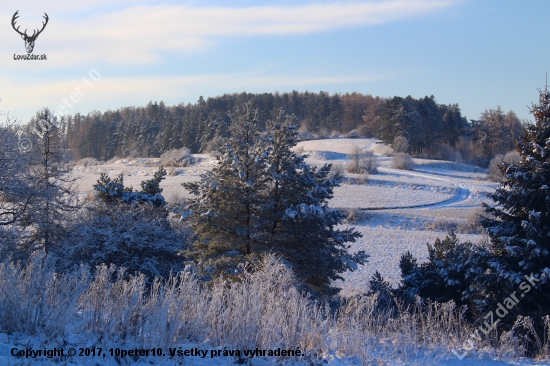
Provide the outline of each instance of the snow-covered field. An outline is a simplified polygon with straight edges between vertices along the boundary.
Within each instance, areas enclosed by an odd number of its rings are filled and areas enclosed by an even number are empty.
[[[475,242],[482,240],[482,236],[473,227],[485,193],[493,190],[497,185],[487,180],[483,169],[451,162],[422,159],[414,159],[415,165],[412,171],[391,169],[391,157],[378,155],[377,151],[384,151],[384,146],[374,139],[341,139],[302,141],[294,148],[308,155],[307,162],[318,166],[328,163],[345,165],[349,154],[355,146],[374,152],[380,164],[379,172],[367,176],[346,173],[344,183],[335,190],[335,195],[330,206],[348,210],[356,217],[351,224],[364,236],[351,246],[351,251],[364,250],[371,256],[366,266],[360,266],[356,272],[345,274],[346,281],[338,284],[343,290],[342,295],[365,292],[371,275],[377,270],[395,286],[400,281],[399,262],[400,256],[409,250],[416,257],[424,259],[427,255],[426,242],[433,243],[437,237],[444,238],[450,228],[457,231],[460,239]],[[125,185],[138,188],[141,181],[151,179],[159,164],[159,159],[122,159],[105,164],[85,167],[77,165],[74,170],[79,179],[79,190],[84,195],[91,193],[101,171],[113,177],[123,172]],[[196,155],[197,164],[183,168],[168,168],[172,175],[167,175],[162,184],[163,192],[168,201],[179,201],[190,196],[181,183],[200,179],[200,173],[210,168],[216,160],[207,155]]]
[[[436,238],[444,238],[449,230],[455,230],[461,240],[480,242],[484,239],[475,223],[486,193],[495,189],[496,185],[486,179],[485,172],[481,169],[456,163],[414,158],[415,166],[410,172],[391,168],[391,157],[377,154],[389,150],[373,139],[331,139],[302,142],[295,148],[308,154],[307,162],[314,165],[329,163],[346,164],[347,156],[355,146],[375,152],[380,165],[377,173],[368,176],[346,173],[342,186],[337,188],[331,206],[346,210],[350,215],[346,225],[354,227],[364,236],[350,246],[350,251],[364,250],[370,255],[369,262],[354,272],[344,274],[345,280],[334,284],[342,288],[341,294],[345,296],[367,292],[369,279],[377,270],[396,287],[400,280],[399,262],[401,255],[408,251],[421,260],[427,257],[426,243],[433,243]],[[182,364],[189,365],[229,365],[235,363],[236,357],[222,355],[223,347],[212,345],[208,339],[181,344],[181,350],[199,349],[208,352],[206,357],[189,356],[176,360],[167,356],[127,357],[123,361],[120,357],[110,356],[108,348],[102,351],[107,357],[77,356],[62,359],[61,363],[47,358],[15,358],[10,353],[14,350],[64,348],[66,353],[69,348],[79,349],[101,344],[102,334],[76,334],[72,337],[60,339],[44,339],[23,334],[7,334],[0,329],[0,365],[113,365],[124,364],[147,365],[153,364],[166,365]],[[125,185],[138,188],[141,181],[151,179],[159,164],[159,159],[129,159],[88,166],[76,166],[74,171],[79,178],[79,191],[84,196],[91,193],[100,173],[104,172],[113,177],[123,172]],[[190,195],[180,184],[199,179],[200,174],[211,167],[215,160],[207,155],[194,156],[199,163],[187,168],[168,168],[169,174],[161,184],[168,201],[179,202]],[[243,360],[248,365],[290,364],[295,365],[325,364],[330,365],[360,365],[361,359],[329,351],[320,358],[289,358],[283,360],[272,357],[259,357]],[[447,365],[541,365],[531,360],[502,361],[495,355],[478,353],[459,360],[445,347],[440,353],[448,355],[434,363]],[[433,363],[427,351],[423,350],[416,354],[415,364]],[[125,343],[117,344],[110,343],[109,347],[125,349],[140,348],[138,344]],[[388,361],[381,355],[375,365],[403,365],[401,361]],[[212,350],[219,351],[220,356],[210,357]]]
[[[414,159],[415,164],[412,171],[398,170],[391,168],[391,157],[377,155],[380,165],[378,173],[370,175],[365,184],[353,185],[344,184],[335,191],[335,196],[331,203],[335,207],[350,209],[360,209],[355,214],[360,217],[351,224],[364,236],[351,246],[350,251],[364,250],[371,256],[367,264],[359,267],[357,271],[345,275],[345,281],[336,283],[342,290],[342,295],[349,295],[366,292],[368,288],[368,281],[377,270],[395,286],[400,282],[399,260],[402,254],[409,251],[417,258],[424,259],[428,256],[426,243],[433,243],[437,237],[444,239],[449,229],[454,229],[461,240],[469,240],[475,243],[483,240],[482,234],[476,233],[475,222],[486,193],[495,189],[496,185],[486,179],[485,170],[478,168],[451,162],[423,159]],[[381,144],[372,139],[332,139],[300,142],[296,147],[311,156],[306,160],[311,164],[320,165],[326,163],[345,163],[348,155],[356,145],[364,150],[381,151]],[[356,175],[346,174],[352,178]]]

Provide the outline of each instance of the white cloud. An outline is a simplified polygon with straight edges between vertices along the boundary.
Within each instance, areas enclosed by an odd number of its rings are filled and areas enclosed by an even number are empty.
[[[107,12],[100,10],[83,19],[81,14],[78,21],[71,20],[70,13],[78,10],[46,2],[40,8],[54,7],[49,11],[50,19],[47,38],[43,33],[38,40],[54,59],[50,62],[52,68],[87,61],[105,61],[115,64],[151,64],[162,60],[161,52],[169,51],[175,54],[204,51],[224,37],[240,37],[270,35],[288,35],[305,34],[359,26],[370,26],[429,13],[456,4],[454,0],[396,0],[371,2],[323,3],[295,6],[258,6],[242,8],[218,7],[195,7],[171,5],[145,6],[142,1],[127,0],[118,5],[126,8]],[[22,41],[7,30],[0,32],[0,43],[24,51]],[[0,17],[3,28],[8,28],[11,15],[4,12]],[[107,3],[100,1],[97,6],[101,9],[107,7]],[[41,21],[40,16],[34,8],[31,13]],[[21,22],[26,9],[20,8]],[[7,58],[3,57],[1,62],[5,63]]]

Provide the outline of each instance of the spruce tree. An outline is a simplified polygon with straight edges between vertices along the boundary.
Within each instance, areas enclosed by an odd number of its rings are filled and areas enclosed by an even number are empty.
[[[490,245],[480,253],[487,259],[487,270],[477,278],[483,291],[477,291],[477,295],[482,301],[482,310],[487,311],[492,310],[514,292],[523,295],[503,321],[508,324],[515,320],[515,315],[529,316],[538,321],[544,315],[550,314],[550,286],[548,279],[550,271],[550,110],[550,93],[547,87],[543,90],[539,90],[540,98],[538,104],[533,104],[531,112],[535,118],[535,123],[524,124],[524,139],[516,144],[523,160],[515,164],[502,164],[500,168],[506,179],[490,197],[494,203],[490,205],[485,205],[485,211],[491,216],[481,219],[481,223],[490,237]],[[529,292],[524,292],[527,284],[530,288]]]
[[[371,296],[376,294],[378,299],[376,310],[380,310],[384,311],[389,309],[393,305],[393,290],[389,282],[383,278],[379,271],[377,270],[370,279],[369,284],[369,290],[367,294]]]
[[[427,242],[428,261],[418,265],[416,260],[409,251],[401,257],[400,265],[402,280],[400,292],[404,299],[408,301],[413,301],[416,294],[424,299],[429,299],[440,302],[446,302],[452,300],[458,304],[465,304],[469,301],[465,299],[464,293],[472,282],[472,276],[471,271],[478,266],[475,246],[470,242],[460,242],[455,233],[451,231],[444,239],[436,238],[433,246]]]

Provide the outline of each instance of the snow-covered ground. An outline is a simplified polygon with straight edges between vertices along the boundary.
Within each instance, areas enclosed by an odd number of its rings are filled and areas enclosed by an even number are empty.
[[[347,210],[351,214],[347,225],[355,227],[363,236],[356,243],[352,243],[349,251],[365,250],[370,256],[369,262],[354,272],[344,274],[345,281],[340,281],[334,284],[342,288],[342,295],[351,295],[366,292],[371,275],[377,270],[396,287],[400,280],[399,261],[401,255],[408,251],[421,260],[427,257],[426,243],[433,243],[437,237],[444,238],[450,228],[456,230],[460,239],[478,242],[484,239],[475,224],[485,194],[495,189],[496,185],[486,179],[485,172],[481,169],[451,162],[420,159],[414,159],[416,165],[412,171],[402,171],[391,168],[391,157],[378,155],[380,167],[377,173],[367,177],[346,173],[347,180],[336,191],[330,205]],[[128,357],[124,360],[110,355],[108,349],[103,350],[104,356],[74,356],[63,358],[17,358],[11,355],[12,350],[64,348],[66,353],[70,347],[78,350],[99,343],[101,335],[77,335],[68,339],[44,339],[18,334],[7,335],[0,330],[0,365],[114,365],[123,364],[146,365],[154,364],[165,365],[228,365],[236,363],[234,357],[222,355],[223,348],[213,346],[208,343],[191,342],[180,346],[182,350],[201,349],[209,352],[206,357],[190,356],[177,359],[167,357],[169,350],[163,350],[166,356]],[[151,179],[158,166],[158,159],[116,160],[110,163],[84,167],[76,165],[75,173],[79,178],[79,189],[82,195],[90,194],[102,171],[113,177],[123,172],[125,185],[137,188],[142,180]],[[347,156],[355,146],[376,152],[387,151],[375,139],[331,139],[302,142],[295,148],[309,154],[308,163],[316,165],[331,163],[346,164]],[[199,163],[187,168],[169,168],[170,173],[162,183],[165,197],[170,201],[178,201],[190,195],[180,184],[199,179],[200,174],[212,166],[214,159],[202,154],[197,156]],[[282,360],[275,357],[259,357],[244,360],[245,364],[258,365],[286,364],[299,365],[323,364],[328,365],[359,365],[362,361],[356,357],[346,357],[329,351],[320,359],[298,357]],[[449,352],[449,356],[436,363],[444,365],[542,365],[531,360],[500,361],[493,355],[467,357],[461,360]],[[384,361],[383,356],[376,365],[400,365],[404,363]],[[132,344],[109,345],[129,350],[136,347]],[[220,350],[220,356],[210,358],[210,350]],[[419,354],[416,364],[424,364],[423,356]]]
[[[433,243],[436,238],[444,238],[450,228],[457,231],[460,239],[475,242],[482,240],[481,233],[475,233],[474,223],[486,193],[491,191],[497,186],[492,182],[488,181],[484,170],[458,163],[424,159],[414,159],[415,165],[412,171],[399,170],[391,168],[392,157],[377,155],[380,166],[377,173],[367,176],[345,173],[346,181],[335,190],[335,195],[331,202],[331,206],[351,211],[356,217],[352,224],[364,236],[351,246],[351,251],[364,250],[370,255],[370,261],[355,272],[344,274],[346,282],[336,284],[343,289],[342,295],[365,292],[370,278],[377,269],[394,285],[398,284],[400,277],[398,264],[401,255],[408,251],[423,260],[427,255],[426,242]],[[101,171],[113,177],[123,172],[125,185],[138,188],[141,181],[151,178],[160,163],[158,159],[119,159],[106,164],[85,167],[76,166],[74,170],[79,179],[79,190],[83,195],[91,193]],[[348,155],[356,146],[376,153],[385,147],[376,139],[342,139],[302,141],[294,148],[309,155],[306,162],[318,166],[328,163],[346,164]],[[168,201],[178,201],[191,196],[180,184],[200,179],[200,174],[211,167],[215,159],[207,155],[195,155],[196,164],[183,168],[167,168],[171,174],[167,175],[161,186]]]
[[[353,225],[364,236],[351,246],[350,251],[364,250],[371,256],[367,264],[359,267],[357,271],[344,274],[345,281],[340,281],[335,284],[342,288],[342,295],[349,295],[366,292],[368,288],[368,281],[377,270],[395,286],[400,280],[399,262],[401,255],[408,251],[421,260],[427,257],[427,242],[433,244],[436,238],[444,238],[450,229],[457,231],[460,239],[479,243],[483,238],[480,233],[476,233],[475,220],[480,211],[482,200],[486,200],[485,194],[495,189],[496,185],[486,179],[486,172],[482,169],[452,162],[423,159],[414,159],[415,164],[412,171],[398,170],[391,168],[392,157],[378,155],[380,166],[377,173],[369,176],[365,184],[353,185],[344,184],[335,190],[335,196],[331,203],[333,206],[348,209],[359,209]],[[364,150],[378,151],[382,150],[380,142],[373,139],[331,139],[300,142],[296,148],[311,156],[307,160],[310,164],[321,165],[325,163],[345,163],[347,155],[357,146]],[[355,177],[352,173],[347,177]]]

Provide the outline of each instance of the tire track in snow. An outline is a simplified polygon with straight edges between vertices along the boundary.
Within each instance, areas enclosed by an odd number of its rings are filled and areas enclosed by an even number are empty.
[[[443,201],[429,204],[397,206],[382,207],[364,208],[357,208],[360,210],[365,211],[384,210],[407,209],[421,209],[426,208],[435,209],[464,201],[470,197],[472,189],[467,185],[463,183],[454,183],[449,180],[429,174],[412,172],[386,168],[379,168],[379,170],[388,173],[400,174],[419,177],[434,180],[447,182],[457,187],[454,197],[448,199]]]

